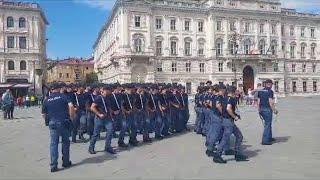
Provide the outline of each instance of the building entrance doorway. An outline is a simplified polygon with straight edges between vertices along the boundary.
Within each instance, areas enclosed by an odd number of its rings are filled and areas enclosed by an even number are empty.
[[[246,66],[243,71],[243,89],[246,95],[248,92],[248,90],[249,88],[254,89],[254,71],[252,67],[250,66]]]
[[[145,66],[141,65],[137,65],[133,67],[131,71],[131,82],[136,83],[145,83],[147,75],[148,71],[147,73],[147,68]]]

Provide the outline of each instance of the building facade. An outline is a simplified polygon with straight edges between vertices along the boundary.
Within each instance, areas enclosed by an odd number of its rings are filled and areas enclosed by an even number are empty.
[[[67,83],[67,84],[79,82],[82,82],[86,80],[86,76],[94,72],[94,67],[93,58],[91,58],[87,60],[75,58],[67,58],[69,59],[59,60],[48,60],[47,63],[48,70],[47,73],[47,78],[46,82],[48,83],[60,81]]]
[[[320,74],[320,15],[300,13],[293,9],[281,8],[280,0],[117,0],[111,15],[101,31],[94,46],[94,58],[96,70],[100,72],[99,79],[105,82],[155,82],[180,83],[186,86],[188,92],[194,93],[197,87],[209,80],[215,83],[222,82],[236,85],[246,91],[250,88],[254,88],[265,79],[270,77],[274,82],[274,90],[280,95],[306,95],[319,94]]]
[[[42,10],[38,4],[33,3],[9,2],[0,0],[0,89],[3,90],[9,87],[14,89],[16,95],[23,95],[31,91],[41,95],[42,89],[42,82],[46,64],[45,65],[46,55],[46,28],[48,22]]]

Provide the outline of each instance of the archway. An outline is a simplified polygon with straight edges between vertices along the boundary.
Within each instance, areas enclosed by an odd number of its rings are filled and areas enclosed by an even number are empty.
[[[147,68],[145,66],[141,65],[137,65],[133,67],[131,71],[131,82],[140,83],[145,83],[147,75],[148,71],[147,73]]]
[[[254,89],[254,71],[252,67],[250,66],[246,66],[243,71],[243,89],[246,94],[247,94],[249,88]]]

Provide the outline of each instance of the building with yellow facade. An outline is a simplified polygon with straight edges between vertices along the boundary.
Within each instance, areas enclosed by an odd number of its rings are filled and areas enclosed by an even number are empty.
[[[46,82],[49,83],[57,81],[61,81],[67,83],[67,84],[79,82],[83,82],[86,80],[86,76],[94,72],[94,67],[93,58],[88,59],[68,58],[69,59],[59,60],[48,60],[47,63],[48,70],[47,73],[47,78]]]

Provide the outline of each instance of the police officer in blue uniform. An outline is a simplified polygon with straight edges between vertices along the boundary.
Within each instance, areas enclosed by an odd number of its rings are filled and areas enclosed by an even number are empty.
[[[99,89],[98,85],[92,85],[91,88],[92,88],[91,91],[89,91],[85,93],[87,101],[86,104],[86,111],[87,123],[87,133],[91,140],[92,134],[93,136],[94,126],[94,120],[95,116],[94,112],[91,111],[91,106],[95,99],[100,93],[100,87]]]
[[[223,129],[223,135],[221,140],[217,147],[217,151],[213,154],[213,161],[217,163],[228,163],[221,157],[222,153],[225,148],[227,143],[229,143],[231,134],[232,135],[233,133],[236,139],[235,146],[235,160],[238,161],[247,161],[247,157],[246,156],[242,154],[241,148],[243,137],[241,132],[237,126],[236,127],[235,121],[236,121],[240,120],[240,116],[237,114],[235,112],[237,101],[236,103],[235,92],[236,88],[232,86],[228,86],[227,91],[228,96],[226,97],[225,102],[222,103],[222,115],[223,119],[222,123]]]
[[[83,136],[86,131],[87,124],[86,113],[86,106],[87,98],[85,94],[84,93],[84,89],[83,85],[78,85],[77,92],[74,93],[73,101],[76,113],[76,117],[74,123],[74,128],[72,134],[72,142],[76,143],[76,138],[77,134],[79,135],[79,139],[83,141],[85,140],[84,136]]]
[[[265,81],[266,86],[265,87],[263,90],[258,92],[258,96],[259,100],[258,99],[259,109],[259,113],[262,118],[264,122],[264,129],[262,139],[262,145],[272,145],[272,144],[275,140],[272,136],[272,117],[273,113],[275,114],[279,113],[278,112],[275,107],[274,102],[274,93],[272,90],[273,83],[272,80],[269,79]]]
[[[188,95],[185,90],[186,90],[185,87],[182,86],[181,89],[181,93],[183,101],[183,105],[184,121],[185,119],[184,124],[184,126],[185,130],[189,131],[188,127],[187,126],[190,116],[189,107],[189,100]]]
[[[96,142],[97,141],[102,127],[105,127],[106,131],[105,144],[105,151],[111,154],[116,154],[115,150],[111,147],[111,142],[113,134],[113,129],[112,112],[110,104],[110,97],[109,97],[112,93],[112,87],[108,85],[106,85],[102,88],[102,92],[101,95],[97,96],[92,104],[91,109],[95,114],[95,121],[94,132],[92,137],[90,141],[89,152],[91,154],[96,154],[95,150],[95,146]]]
[[[162,86],[161,90],[161,94],[159,94],[159,98],[160,110],[161,116],[163,123],[162,130],[161,134],[164,136],[168,136],[170,135],[169,131],[171,122],[170,111],[169,107],[170,103],[168,97],[168,87],[166,86]]]
[[[195,126],[196,126],[194,131],[198,134],[201,134],[202,130],[202,124],[204,121],[204,116],[202,110],[202,106],[201,97],[203,93],[203,88],[204,87],[200,86],[197,88],[197,92],[195,96],[195,109],[194,107],[196,114],[196,119]]]
[[[51,172],[55,172],[58,171],[58,159],[59,155],[58,150],[59,138],[62,137],[62,159],[63,163],[62,166],[66,168],[71,166],[72,164],[70,160],[70,142],[69,138],[72,125],[69,119],[74,119],[75,114],[74,112],[73,105],[69,98],[65,95],[60,92],[61,84],[53,83],[51,87],[52,91],[44,103],[43,114],[44,118],[48,117],[49,121],[50,136],[51,140],[50,144]]]

